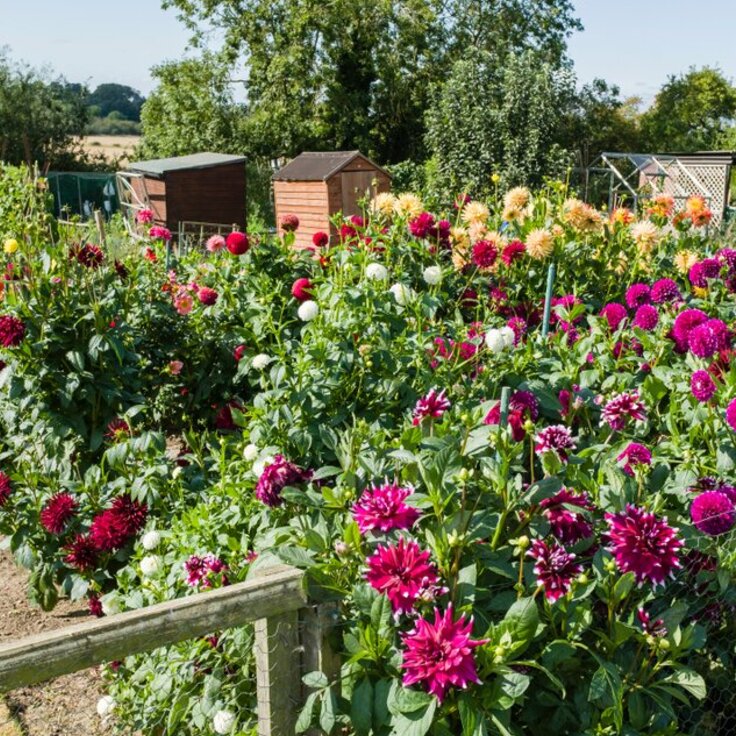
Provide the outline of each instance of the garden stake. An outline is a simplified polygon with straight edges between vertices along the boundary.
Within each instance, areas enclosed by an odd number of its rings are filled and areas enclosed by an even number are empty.
[[[555,273],[555,264],[551,263],[549,267],[547,279],[543,318],[542,333],[542,337],[548,336],[551,308],[551,303]]]

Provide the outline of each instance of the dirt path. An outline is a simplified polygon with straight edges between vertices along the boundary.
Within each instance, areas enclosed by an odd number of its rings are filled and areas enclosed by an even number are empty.
[[[16,690],[5,697],[8,708],[19,720],[24,736],[100,736],[110,732],[103,728],[96,712],[96,703],[101,694],[101,680],[97,670],[91,669],[36,686]],[[0,556],[0,641],[5,641],[87,620],[86,604],[61,601],[52,612],[47,613],[31,606],[28,600],[26,587],[27,573],[15,565],[8,551],[1,551]],[[0,734],[3,734],[3,717],[0,709]]]

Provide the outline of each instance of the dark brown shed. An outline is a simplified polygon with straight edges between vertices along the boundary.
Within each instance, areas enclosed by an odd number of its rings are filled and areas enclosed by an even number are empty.
[[[358,151],[304,152],[273,175],[276,220],[279,227],[284,215],[295,214],[300,221],[295,244],[299,247],[311,246],[313,234],[318,231],[329,232],[334,238],[338,233],[329,218],[340,211],[346,216],[360,214],[359,200],[391,189],[391,175]]]
[[[182,222],[206,223],[220,225],[236,225],[245,231],[246,225],[246,174],[245,157],[206,152],[184,156],[135,162],[128,164],[129,182],[140,202],[148,202],[154,214],[155,223],[167,227],[173,232],[178,232]]]

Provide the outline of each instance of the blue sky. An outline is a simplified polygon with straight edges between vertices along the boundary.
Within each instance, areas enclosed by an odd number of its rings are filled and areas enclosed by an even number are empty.
[[[106,80],[128,84],[146,93],[151,89],[149,67],[164,60],[180,58],[186,52],[188,35],[173,11],[164,11],[157,0],[124,0],[120,2],[93,0],[0,0],[0,46],[9,46],[13,57],[23,59],[38,67],[46,63],[72,81],[86,81],[93,85]],[[736,26],[736,4],[728,0],[619,0],[575,0],[576,10],[587,30],[572,37],[568,48],[580,80],[585,83],[597,76],[618,84],[624,95],[640,95],[648,102],[669,74],[685,71],[690,65],[717,65],[730,77],[736,78],[736,43],[732,40]]]

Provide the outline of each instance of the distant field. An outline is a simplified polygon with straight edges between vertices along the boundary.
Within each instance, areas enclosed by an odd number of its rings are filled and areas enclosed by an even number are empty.
[[[121,163],[126,163],[134,150],[140,141],[140,136],[132,135],[90,135],[82,138],[82,146],[89,154],[94,155],[103,154],[108,160],[120,160]]]

